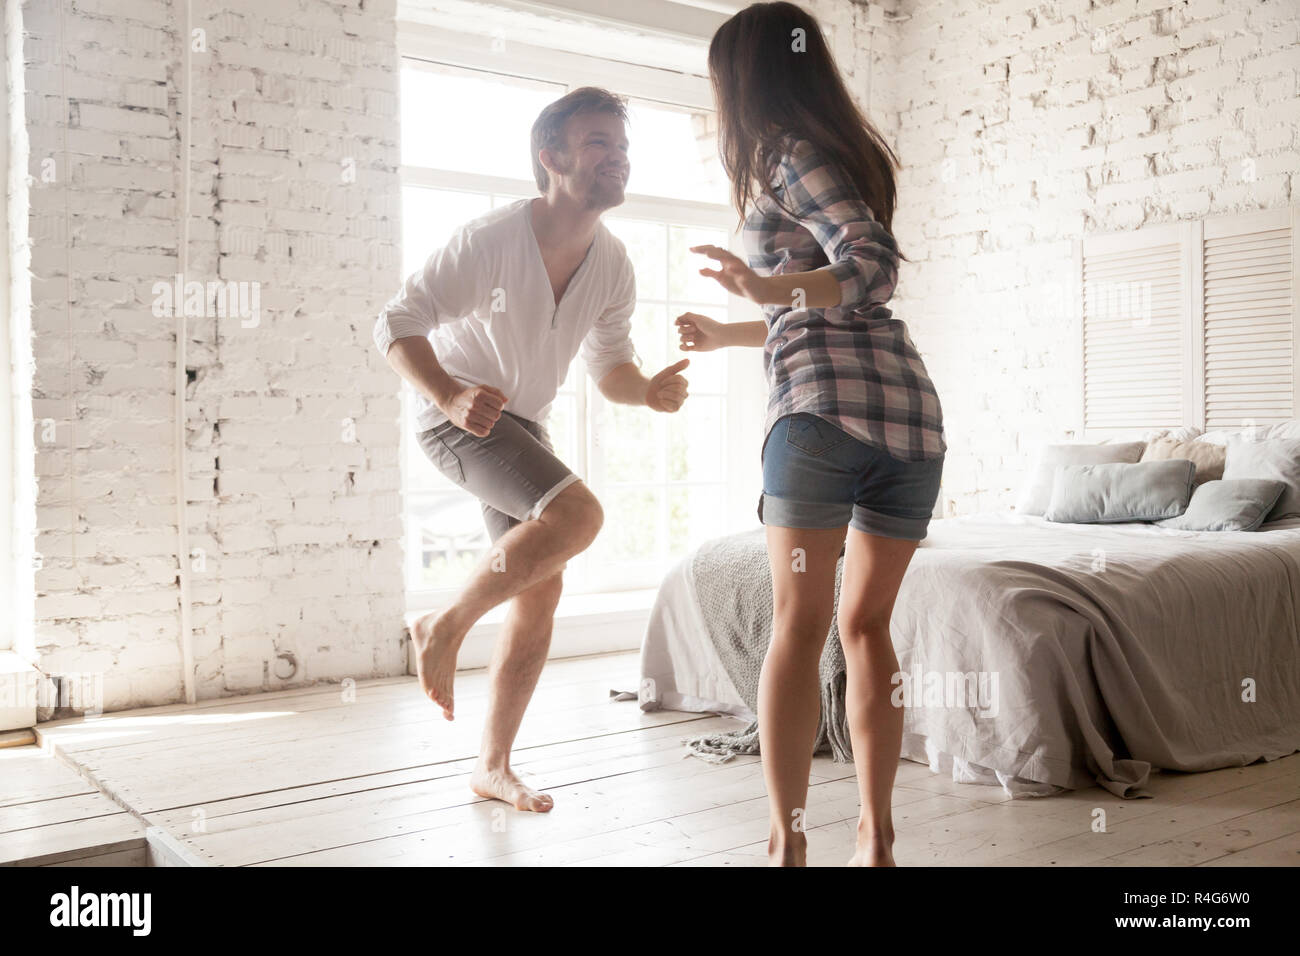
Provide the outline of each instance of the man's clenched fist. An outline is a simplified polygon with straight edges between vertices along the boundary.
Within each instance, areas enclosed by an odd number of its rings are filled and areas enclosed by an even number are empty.
[[[499,389],[485,385],[478,385],[461,390],[442,408],[454,425],[477,437],[486,437],[501,416],[503,407],[508,399]]]

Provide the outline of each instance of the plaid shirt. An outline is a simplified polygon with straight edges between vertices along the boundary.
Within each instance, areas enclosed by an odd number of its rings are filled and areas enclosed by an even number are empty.
[[[794,141],[779,166],[773,186],[796,215],[792,218],[764,194],[755,202],[742,230],[750,266],[760,274],[799,273],[829,266],[841,287],[841,306],[822,309],[764,306],[768,334],[764,350],[764,365],[770,388],[765,435],[782,416],[798,412],[814,413],[860,440],[904,461],[929,460],[946,452],[940,399],[904,324],[885,306],[896,285],[899,259],[895,240],[875,217],[841,167],[823,161],[807,141]]]

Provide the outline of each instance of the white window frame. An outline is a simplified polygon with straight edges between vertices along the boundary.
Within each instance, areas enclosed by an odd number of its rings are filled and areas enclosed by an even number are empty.
[[[492,37],[465,34],[450,38],[446,32],[417,24],[399,23],[398,45],[401,61],[414,60],[552,83],[602,86],[634,98],[689,108],[713,110],[711,90],[705,77],[509,42],[507,57]],[[724,526],[728,531],[758,525],[755,508],[761,484],[760,449],[766,394],[758,349],[734,348],[726,352],[728,390],[723,402],[726,480],[724,494],[727,510]],[[734,250],[740,247],[735,210],[726,205],[632,194],[611,215],[617,218],[645,218],[724,229]],[[529,196],[538,193],[533,180],[401,166],[401,185]],[[595,390],[584,373],[577,397],[577,413],[582,433],[577,461],[569,463],[581,475],[588,475],[592,450],[588,398]],[[407,589],[407,605],[412,611],[440,606],[452,599],[459,589]],[[730,322],[761,319],[758,308],[730,296],[726,308],[720,308],[716,318]],[[405,580],[413,579],[410,563],[420,561],[421,551],[418,529],[407,527]],[[401,456],[403,500],[406,494],[409,445],[415,439],[403,428]],[[658,582],[632,591],[643,596],[653,592]],[[616,586],[585,593],[616,593]]]

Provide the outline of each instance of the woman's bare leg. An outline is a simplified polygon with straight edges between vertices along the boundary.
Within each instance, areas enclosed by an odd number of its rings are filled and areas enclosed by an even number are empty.
[[[805,812],[810,770],[820,712],[819,663],[833,616],[835,570],[846,529],[816,530],[766,526],[767,543],[774,590],[774,625],[772,639],[762,666],[757,703],[763,771],[769,798],[770,824],[769,861],[772,865],[801,866],[806,862]]]
[[[898,665],[890,634],[890,621],[897,593],[918,542],[867,534],[851,528],[848,534],[837,615],[838,629],[846,660],[846,708],[861,802],[856,849],[849,865],[868,866],[892,866],[893,825],[891,811],[892,791],[901,750],[904,712],[890,701]]]

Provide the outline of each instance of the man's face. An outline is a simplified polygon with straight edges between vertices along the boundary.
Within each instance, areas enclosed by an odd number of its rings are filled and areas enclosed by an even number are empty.
[[[552,180],[551,187],[588,208],[602,210],[620,205],[624,200],[630,165],[628,158],[628,142],[623,121],[616,115],[604,112],[576,114],[568,120],[566,126],[566,145],[563,150],[545,151],[544,156],[549,158],[548,171]]]

